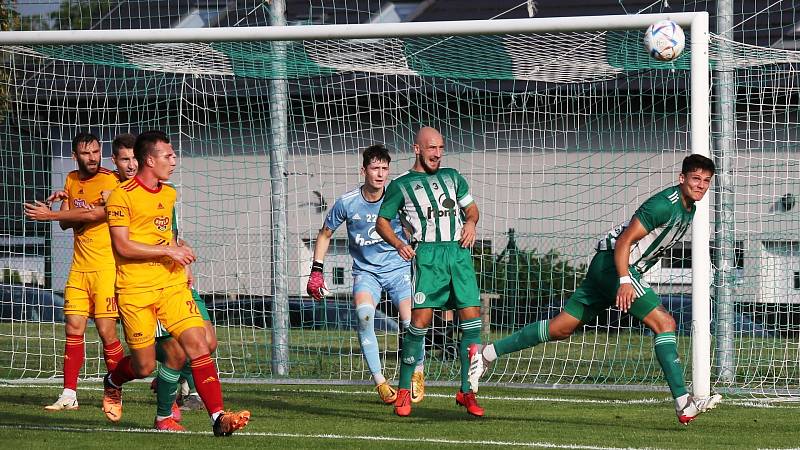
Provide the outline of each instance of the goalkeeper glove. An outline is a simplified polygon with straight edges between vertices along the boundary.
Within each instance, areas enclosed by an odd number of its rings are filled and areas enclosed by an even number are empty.
[[[324,280],[323,269],[323,263],[315,260],[312,264],[311,272],[307,286],[307,293],[315,299],[319,300],[328,295],[329,291]]]

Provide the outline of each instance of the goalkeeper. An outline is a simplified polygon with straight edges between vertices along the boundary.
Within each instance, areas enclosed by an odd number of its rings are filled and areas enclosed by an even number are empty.
[[[411,316],[411,304],[410,263],[401,258],[392,246],[388,245],[375,231],[376,220],[383,201],[385,187],[389,179],[389,165],[391,158],[386,148],[381,145],[373,145],[364,150],[361,174],[364,178],[364,183],[337,199],[318,234],[314,248],[314,258],[307,287],[308,294],[319,301],[327,292],[323,274],[323,263],[333,233],[342,223],[346,223],[349,241],[349,252],[353,259],[353,294],[358,324],[358,333],[361,349],[381,400],[388,405],[394,403],[397,393],[383,375],[377,339],[374,329],[374,318],[377,304],[381,298],[381,292],[385,290],[399,312],[403,328],[409,327]],[[424,396],[423,360],[416,365],[412,378],[411,398],[413,402],[420,402]],[[393,232],[403,240],[403,230],[399,220],[395,218],[391,224]]]
[[[695,203],[701,200],[709,188],[715,169],[713,161],[701,155],[690,155],[684,159],[677,184],[654,195],[638,208],[631,220],[614,228],[597,243],[595,254],[588,269],[586,277],[555,318],[530,324],[511,335],[481,349],[476,344],[471,351],[470,382],[476,391],[478,379],[498,356],[522,350],[548,341],[567,339],[581,325],[588,322],[613,305],[642,321],[654,334],[654,350],[673,397],[679,422],[685,425],[720,402],[721,396],[717,394],[704,398],[693,397],[687,391],[677,350],[676,324],[672,316],[662,305],[658,296],[643,278],[644,273],[659,261],[664,253],[683,238],[690,226],[696,209]]]

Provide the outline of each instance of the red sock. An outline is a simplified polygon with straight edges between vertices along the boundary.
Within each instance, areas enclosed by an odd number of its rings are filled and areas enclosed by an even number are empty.
[[[84,362],[85,353],[84,346],[84,335],[66,335],[63,370],[64,372],[64,388],[74,390],[76,390],[79,373]]]
[[[121,359],[114,370],[110,373],[109,380],[114,386],[120,387],[127,382],[137,378],[132,369],[132,361],[130,356],[126,356]]]
[[[197,392],[203,401],[209,414],[210,415],[223,410],[223,401],[221,388],[216,367],[209,354],[207,354],[191,360],[192,375],[194,379]]]
[[[122,358],[123,356],[123,349],[119,340],[118,340],[110,344],[104,344],[103,348],[105,364],[106,364],[108,372],[113,372]]]

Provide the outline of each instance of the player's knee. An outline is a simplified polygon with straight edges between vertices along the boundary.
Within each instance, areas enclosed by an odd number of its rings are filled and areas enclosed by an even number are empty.
[[[654,322],[653,331],[658,334],[663,333],[676,331],[676,323],[674,319],[671,315],[667,314],[663,314]]]
[[[568,338],[575,332],[575,327],[567,324],[562,324],[555,326],[551,326],[549,330],[551,340],[563,340]]]
[[[70,314],[65,317],[65,333],[68,335],[82,335],[85,333],[87,318],[83,316]]]
[[[206,340],[206,334],[204,329],[202,328],[193,327],[186,330],[181,333],[178,339],[187,357],[193,359],[205,355],[210,354],[209,346]]]
[[[210,354],[213,354],[216,350],[218,346],[218,342],[215,335],[209,334],[207,331],[206,336],[206,341],[208,348]]]
[[[183,350],[179,345],[174,345],[165,350],[165,359],[164,363],[169,367],[173,369],[179,369],[183,367],[185,363],[186,359],[186,355]]]
[[[108,345],[113,343],[118,340],[115,326],[98,326],[97,328],[98,334],[101,340],[104,345]]]
[[[356,311],[356,315],[358,320],[359,331],[367,331],[373,328],[374,320],[375,308],[371,305],[367,304],[357,305]]]
[[[144,378],[152,374],[156,367],[155,360],[151,360],[139,361],[134,360],[131,366],[134,374],[138,378]]]

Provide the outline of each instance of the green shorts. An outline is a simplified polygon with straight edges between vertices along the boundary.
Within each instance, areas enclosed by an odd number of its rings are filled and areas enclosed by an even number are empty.
[[[480,307],[480,297],[470,249],[462,248],[458,242],[446,242],[442,243],[420,243],[416,249],[416,256],[412,267],[414,282],[413,308],[431,308],[443,310],[460,309],[471,307]]]
[[[565,304],[564,311],[583,322],[588,323],[601,313],[615,304],[617,291],[619,287],[619,278],[614,261],[614,251],[599,251],[593,258],[588,268],[586,277],[578,288]],[[635,269],[631,268],[630,275],[638,297],[634,300],[628,313],[641,321],[654,309],[661,304],[659,296],[652,289]]]
[[[191,289],[192,295],[198,310],[201,316],[204,321],[209,321],[211,320],[205,303],[199,295],[199,294],[195,289]],[[156,331],[155,335],[156,339],[164,339],[172,337],[163,326],[157,320],[156,327]]]

